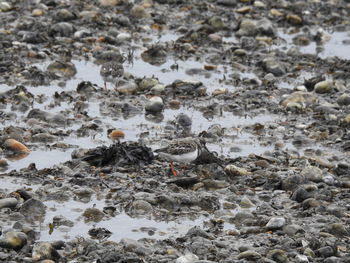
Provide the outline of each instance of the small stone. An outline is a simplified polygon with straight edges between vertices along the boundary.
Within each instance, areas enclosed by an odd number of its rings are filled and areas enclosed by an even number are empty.
[[[184,255],[177,258],[175,262],[178,263],[193,263],[195,261],[199,260],[198,256],[194,255],[196,254],[190,253],[188,253]]]
[[[349,236],[349,232],[348,231],[344,225],[340,223],[333,223],[327,227],[327,232],[335,236],[340,237]]]
[[[70,10],[63,8],[64,9],[59,9],[54,16],[54,19],[59,22],[68,21],[76,19],[76,15],[71,12]]]
[[[155,85],[151,88],[152,95],[153,94],[160,94],[164,92],[165,90],[165,85],[161,84],[157,84]]]
[[[283,228],[283,232],[287,234],[289,236],[293,237],[295,234],[300,233],[301,233],[305,232],[301,226],[299,225],[292,224],[290,225],[285,225]]]
[[[256,166],[266,168],[270,166],[269,162],[265,160],[259,160],[255,162],[255,164]]]
[[[238,8],[236,11],[237,13],[244,14],[251,12],[253,9],[249,6],[243,6],[245,7]]]
[[[218,43],[222,42],[222,36],[221,36],[217,34],[209,34],[208,37],[212,42]]]
[[[9,166],[7,165],[9,165],[7,161],[3,159],[0,159],[0,168],[4,168]]]
[[[273,250],[268,253],[268,258],[269,258],[279,263],[283,263],[288,262],[288,258],[285,251],[280,249],[275,249]]]
[[[131,34],[127,33],[126,33],[122,32],[124,33],[119,33],[116,38],[118,41],[123,42],[130,41],[132,37]]]
[[[262,258],[261,254],[260,254],[257,252],[249,250],[242,252],[238,255],[238,259],[256,260],[260,259],[261,258]]]
[[[0,11],[3,12],[7,12],[12,10],[14,8],[9,4],[11,3],[5,2],[0,2]]]
[[[14,139],[6,139],[4,143],[4,147],[10,150],[15,153],[29,153],[30,151],[25,145],[18,141]]]
[[[129,81],[120,85],[116,88],[117,92],[121,93],[122,94],[128,95],[138,93],[136,92],[140,89],[139,88],[136,83],[132,81]]]
[[[155,114],[162,112],[164,108],[164,104],[162,98],[157,96],[153,96],[155,97],[150,98],[145,107],[146,112],[150,113]]]
[[[234,7],[237,5],[237,0],[218,0],[217,3],[217,4],[225,6]]]
[[[280,17],[284,15],[282,12],[276,9],[272,8],[270,11],[270,13],[273,17],[274,16]]]
[[[350,114],[349,114],[347,115],[346,115],[345,119],[344,117],[344,122],[348,124],[350,124]]]
[[[181,106],[181,102],[177,100],[170,100],[169,103],[169,107],[172,109],[179,109]]]
[[[246,56],[248,54],[246,50],[242,49],[236,49],[233,53],[233,55],[238,56]]]
[[[214,29],[219,30],[223,29],[225,26],[221,18],[222,17],[215,16],[213,16],[209,19],[208,24],[211,25]]]
[[[298,25],[302,24],[303,20],[300,16],[293,14],[288,14],[287,17],[286,16],[288,22],[294,25]]]
[[[342,94],[337,100],[338,105],[342,106],[346,106],[350,105],[350,96],[347,94]]]
[[[286,221],[284,217],[272,217],[266,225],[266,228],[269,230],[274,230],[281,229],[286,223]]]
[[[113,140],[117,140],[125,137],[125,133],[122,130],[116,129],[114,130],[113,130],[108,134],[109,138],[111,138]]]
[[[278,77],[284,75],[286,72],[286,70],[284,66],[279,62],[273,58],[267,58],[263,60],[264,67],[266,71],[266,72],[271,73],[276,77]]]
[[[226,174],[230,175],[231,176],[244,176],[249,174],[249,173],[246,169],[238,167],[234,165],[230,164],[231,165],[227,165],[224,170],[225,170]]]
[[[135,18],[141,19],[142,18],[149,18],[150,16],[150,14],[146,11],[144,7],[140,5],[134,5],[130,11],[130,15]]]
[[[88,222],[92,221],[95,222],[99,222],[104,218],[105,214],[100,210],[96,208],[87,208],[82,215],[84,216],[86,221]]]
[[[25,216],[29,219],[40,219],[44,217],[46,213],[46,207],[44,203],[39,200],[32,198],[23,203],[19,211],[19,212]]]
[[[239,207],[246,208],[250,208],[255,206],[247,197],[243,197],[241,200],[239,205],[241,206]]]
[[[99,0],[100,4],[103,6],[115,6],[120,5],[126,0]]]
[[[13,208],[17,206],[18,202],[19,201],[15,198],[2,198],[4,199],[0,199],[0,209],[5,208]]]
[[[55,24],[54,24],[50,27],[49,32],[50,35],[57,37],[69,37],[73,35],[75,31],[75,30],[74,26],[70,23],[66,22],[60,22]]]
[[[315,252],[314,254],[313,250],[308,247],[306,247],[304,251],[304,255],[308,256],[308,257],[312,258],[316,257]]]
[[[143,91],[145,90],[149,90],[150,89],[156,85],[160,83],[159,82],[157,79],[153,78],[146,78],[142,79],[142,80],[139,85],[139,89]]]
[[[275,37],[276,33],[275,27],[269,19],[265,18],[258,20],[257,22],[257,27],[256,27],[260,35],[269,36],[273,37],[274,35]]]
[[[53,61],[55,62],[50,63],[47,68],[47,71],[51,73],[54,73],[62,77],[69,78],[74,76],[77,72],[77,70],[74,64],[70,62],[69,62]],[[61,23],[66,23],[64,22],[63,22]]]
[[[320,201],[317,200],[313,198],[309,198],[305,200],[302,203],[302,208],[305,210],[312,208],[315,208],[320,206],[321,205]]]
[[[34,9],[32,12],[32,16],[36,17],[44,15],[45,12],[41,9]]]
[[[139,250],[144,249],[144,246],[139,241],[129,238],[122,238],[120,242],[123,246],[125,251],[129,252],[133,252]]]
[[[334,256],[335,253],[332,247],[330,246],[324,246],[326,247],[321,247],[321,248],[315,251],[316,255],[321,256],[319,257],[327,258],[333,256]]]
[[[308,104],[312,104],[317,102],[317,97],[313,95],[308,92],[304,92],[298,91],[290,94],[280,102],[281,105],[285,107],[289,104],[287,103],[292,103]]]
[[[150,213],[153,209],[152,205],[148,202],[143,200],[137,200],[132,203],[132,210],[137,213],[141,214]]]
[[[298,254],[295,258],[298,263],[304,263],[309,262],[308,257],[306,255],[302,255]]]
[[[32,253],[32,257],[33,261],[46,260],[57,259],[61,257],[54,247],[48,242],[38,242],[34,244]]]
[[[264,8],[266,7],[266,4],[264,2],[260,1],[254,1],[254,5],[255,7]]]
[[[226,94],[228,93],[228,89],[226,88],[218,88],[220,89],[215,89],[212,93],[213,96],[216,96]]]
[[[257,26],[257,22],[253,20],[249,19],[244,19],[240,24],[239,30],[236,33],[236,35],[241,36],[254,36],[256,35],[258,31]]]
[[[21,249],[27,242],[27,236],[25,233],[16,231],[9,231],[11,232],[6,232],[0,240],[0,247],[11,249],[16,249],[14,250]]]
[[[323,173],[321,169],[317,167],[313,166],[308,166],[302,170],[301,175],[303,176],[310,181],[318,183],[323,181]]]
[[[328,93],[332,92],[333,88],[333,82],[328,80],[324,80],[326,81],[317,82],[319,83],[315,84],[314,88],[315,92],[321,94]]]

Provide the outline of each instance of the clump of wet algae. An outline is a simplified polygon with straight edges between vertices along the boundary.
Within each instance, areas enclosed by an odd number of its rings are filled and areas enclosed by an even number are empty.
[[[243,1],[238,0],[192,1],[161,0],[137,2],[122,0],[77,1],[1,1],[0,6],[0,165],[2,185],[0,189],[0,216],[3,223],[0,238],[0,262],[234,262],[347,262],[349,257],[349,164],[348,160],[350,113],[348,37],[350,5],[347,1]],[[152,152],[173,139],[199,136],[205,141],[208,152],[185,169],[178,167],[178,177],[171,176],[167,163]],[[101,66],[112,62],[123,68],[117,80],[100,77]]]

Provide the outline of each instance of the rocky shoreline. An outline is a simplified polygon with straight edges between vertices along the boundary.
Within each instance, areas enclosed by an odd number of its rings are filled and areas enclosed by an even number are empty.
[[[161,0],[132,1],[128,0],[70,1],[49,0],[21,1],[0,1],[0,167],[1,171],[0,204],[1,213],[0,262],[156,262],[196,263],[233,262],[350,262],[349,196],[350,182],[349,154],[350,96],[349,87],[350,2],[346,0],[312,1],[205,0],[201,1]],[[174,177],[169,172],[168,163],[158,157],[153,151],[175,138],[203,137],[211,154],[201,158]],[[100,68],[111,60],[123,64],[123,75],[116,81],[101,77]]]

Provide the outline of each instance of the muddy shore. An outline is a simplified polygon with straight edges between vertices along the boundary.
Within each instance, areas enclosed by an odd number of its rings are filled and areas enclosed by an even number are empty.
[[[45,0],[15,1],[0,1],[0,262],[120,262],[230,263],[235,262],[350,262],[350,164],[349,160],[350,142],[350,0],[317,1],[181,0],[109,0],[83,1]],[[175,139],[201,136],[209,152],[184,168],[177,164],[178,176],[173,176],[169,169],[169,163],[158,156],[155,150]],[[107,78],[100,69],[117,62],[120,72]]]

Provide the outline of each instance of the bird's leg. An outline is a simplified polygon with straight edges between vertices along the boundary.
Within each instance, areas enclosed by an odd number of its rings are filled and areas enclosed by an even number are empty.
[[[171,160],[169,167],[170,165],[170,168],[172,175],[177,176],[177,173],[174,167],[174,165],[172,161]]]
[[[107,90],[107,84],[105,80],[104,83],[104,89]]]

